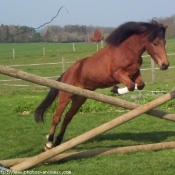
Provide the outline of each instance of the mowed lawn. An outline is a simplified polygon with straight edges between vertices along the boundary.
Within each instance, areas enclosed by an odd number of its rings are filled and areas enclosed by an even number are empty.
[[[27,82],[3,75],[0,75],[0,146],[0,154],[1,160],[14,158],[34,156],[44,151],[43,148],[46,141],[45,135],[48,134],[51,124],[54,107],[47,113],[45,123],[36,124],[33,115],[34,108],[42,101],[50,88],[43,87]],[[65,171],[71,171],[71,174],[79,175],[80,174],[115,174],[126,175],[130,174],[159,175],[161,174],[166,175],[174,174],[175,161],[175,149],[168,149],[170,150],[139,152],[124,154],[119,154],[98,156],[89,158],[75,159],[67,161],[44,164],[40,164],[30,169],[32,171],[59,171],[63,173]],[[0,44],[0,64],[8,66],[31,73],[50,78],[55,79],[62,74],[62,65],[61,60],[64,56],[66,60],[66,69],[77,60],[91,55],[96,52],[96,44],[79,43],[75,43],[76,52],[73,52],[71,43],[60,44],[56,43],[32,43],[28,44]],[[144,114],[126,123],[69,150],[67,152],[101,149],[162,142],[175,141],[175,123],[170,121],[160,119],[150,116]],[[116,98],[126,99],[136,103],[143,104],[172,90],[175,86],[174,74],[175,68],[175,40],[167,40],[167,54],[173,54],[168,56],[170,63],[170,68],[166,71],[155,70],[155,82],[152,84],[151,70],[142,70],[142,76],[146,84],[144,91],[136,91],[122,96],[115,95]],[[68,127],[63,143],[123,114],[129,111],[118,107],[111,107],[92,100],[88,100],[87,104],[73,119]],[[168,112],[175,113],[175,103],[173,99],[169,104],[160,106],[159,109],[164,110]],[[142,69],[151,68],[151,64],[150,57],[144,57],[143,62]],[[109,94],[110,89],[105,89],[97,91],[104,94]],[[12,58],[12,49],[15,48],[15,59]],[[43,57],[43,47],[46,47],[46,55]],[[60,124],[57,128],[57,133],[59,132]]]

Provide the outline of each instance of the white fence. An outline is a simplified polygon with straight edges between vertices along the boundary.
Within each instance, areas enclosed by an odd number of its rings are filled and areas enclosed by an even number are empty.
[[[66,69],[66,64],[72,64],[76,61],[72,61],[66,62],[64,57],[62,57],[62,61],[60,62],[44,63],[30,64],[26,64],[12,65],[8,65],[8,67],[21,67],[25,66],[23,67],[36,66],[51,65],[56,65],[61,64],[62,69],[63,73]],[[150,68],[144,68],[139,70],[144,71],[146,71],[151,70],[152,74],[152,83],[154,82],[155,78],[154,70],[156,69],[160,69],[159,68],[155,68],[154,66],[154,61],[153,64],[153,65],[150,66]],[[4,82],[17,81],[21,81],[18,79],[9,79],[7,80],[0,80],[0,82]],[[169,56],[175,55],[175,53],[168,53],[170,54],[166,54]],[[57,77],[56,78],[60,75],[55,75],[57,76],[48,77],[45,78],[53,78]],[[142,56],[143,58],[146,57],[150,57],[149,55],[146,55]],[[168,68],[171,69],[175,68],[175,66],[173,66],[171,67]],[[3,85],[7,85],[9,84],[5,84]],[[17,85],[15,86],[19,86],[21,85]],[[21,86],[23,86],[22,84]]]

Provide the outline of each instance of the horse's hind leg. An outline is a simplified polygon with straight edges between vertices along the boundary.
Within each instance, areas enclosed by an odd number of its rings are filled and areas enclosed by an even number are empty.
[[[66,114],[62,125],[61,128],[59,135],[58,135],[54,144],[54,146],[56,146],[60,144],[64,136],[64,134],[66,130],[67,126],[70,122],[75,114],[77,113],[79,109],[85,102],[87,98],[78,96],[73,96],[72,100],[72,104],[70,109],[69,110]]]
[[[74,95],[67,93],[66,93],[62,91],[60,91],[59,94],[59,100],[58,105],[53,117],[52,124],[49,135],[47,137],[48,141],[45,146],[45,150],[50,149],[52,146],[54,138],[54,134],[57,126],[61,118],[61,116],[65,109],[67,105],[70,101],[72,96]]]

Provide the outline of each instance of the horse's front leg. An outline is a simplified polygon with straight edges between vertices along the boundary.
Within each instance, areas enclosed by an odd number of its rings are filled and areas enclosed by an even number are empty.
[[[138,70],[134,76],[133,75],[132,80],[136,83],[137,87],[138,90],[142,90],[144,88],[145,84],[142,79],[140,72],[140,70]]]
[[[127,93],[129,91],[134,91],[135,87],[135,84],[124,70],[120,69],[114,73],[113,76],[117,82],[124,84],[127,88],[126,89]],[[116,86],[114,86],[111,90],[111,92],[122,94],[119,92],[119,88]]]

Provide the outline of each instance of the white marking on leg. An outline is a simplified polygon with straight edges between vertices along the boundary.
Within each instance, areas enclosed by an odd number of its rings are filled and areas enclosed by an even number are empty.
[[[53,144],[51,141],[50,141],[46,143],[46,147],[51,149]]]
[[[126,87],[122,88],[118,88],[118,94],[124,94],[129,92],[128,88]],[[137,84],[135,84],[135,90],[137,90]]]
[[[50,134],[46,135],[46,139],[48,140],[49,136],[49,135]]]

